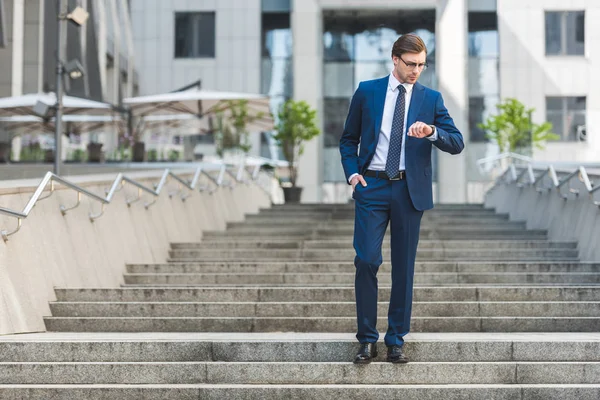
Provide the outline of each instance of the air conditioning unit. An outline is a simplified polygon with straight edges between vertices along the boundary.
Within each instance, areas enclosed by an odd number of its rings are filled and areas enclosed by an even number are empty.
[[[586,125],[579,125],[578,124],[576,134],[577,132],[577,137],[578,141],[582,141],[583,142],[587,141],[587,132]]]

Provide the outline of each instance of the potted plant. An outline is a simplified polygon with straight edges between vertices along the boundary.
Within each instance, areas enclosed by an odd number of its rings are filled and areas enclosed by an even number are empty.
[[[546,141],[554,140],[558,140],[560,137],[552,132],[553,127],[550,122],[545,122],[541,124],[534,124],[531,119],[534,108],[526,108],[519,100],[512,98],[508,98],[497,106],[499,112],[497,115],[491,116],[483,123],[477,124],[480,128],[488,132],[485,136],[497,143],[501,152],[513,152],[523,154],[530,153],[533,147],[543,149]]]
[[[0,163],[9,163],[11,156],[11,145],[14,134],[5,129],[3,126],[0,126]]]
[[[248,100],[228,100],[222,102],[215,109],[215,114],[216,126],[214,130],[217,135],[217,154],[225,159],[230,158],[239,158],[250,151],[251,147],[247,125],[264,117],[266,113],[260,112],[252,113],[248,106]]]
[[[283,103],[278,113],[278,122],[276,128],[277,132],[274,136],[282,150],[289,164],[290,180],[291,187],[283,187],[285,201],[292,203],[300,201],[302,188],[296,186],[297,180],[297,158],[304,153],[304,142],[312,140],[321,133],[316,124],[316,111],[306,101],[295,101],[290,99]]]

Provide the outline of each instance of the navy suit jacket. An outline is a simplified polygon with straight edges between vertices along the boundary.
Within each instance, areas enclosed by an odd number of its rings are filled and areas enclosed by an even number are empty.
[[[431,154],[433,145],[445,152],[452,154],[459,154],[465,148],[462,136],[445,107],[440,93],[418,83],[414,84],[407,120],[407,129],[417,120],[436,127],[438,137],[436,141],[411,137],[404,133],[405,147],[405,166],[408,189],[414,207],[421,211],[433,208]],[[361,82],[352,98],[343,133],[340,139],[340,151],[344,170],[347,180],[354,173],[364,174],[374,157],[380,133],[385,100],[390,76],[384,78]]]

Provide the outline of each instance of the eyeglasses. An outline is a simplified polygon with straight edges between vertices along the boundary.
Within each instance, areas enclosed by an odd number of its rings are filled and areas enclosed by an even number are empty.
[[[420,64],[409,62],[408,64],[407,62],[403,60],[401,56],[398,56],[398,57],[408,68],[413,70],[416,68],[418,68],[420,70],[425,70],[428,66],[428,64],[426,63],[418,63]]]

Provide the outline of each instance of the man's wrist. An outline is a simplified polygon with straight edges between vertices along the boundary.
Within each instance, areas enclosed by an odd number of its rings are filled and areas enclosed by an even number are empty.
[[[355,173],[351,175],[348,179],[348,183],[351,184],[353,178],[359,175],[358,173]]]
[[[433,136],[436,130],[434,125],[429,125],[432,130],[430,134],[425,137],[429,137]]]

